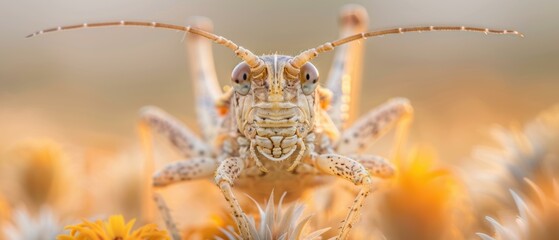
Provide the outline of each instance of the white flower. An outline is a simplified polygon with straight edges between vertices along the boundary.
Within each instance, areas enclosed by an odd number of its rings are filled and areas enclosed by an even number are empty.
[[[277,209],[274,204],[273,191],[264,209],[253,199],[252,199],[258,208],[260,216],[260,221],[258,225],[252,216],[243,215],[248,219],[251,236],[256,240],[308,240],[321,239],[321,235],[325,232],[330,228],[326,228],[315,231],[308,234],[304,234],[304,230],[311,216],[306,217],[299,221],[304,209],[304,205],[299,203],[294,203],[286,210],[282,210],[282,205],[285,194],[285,192],[279,201]],[[225,229],[221,229],[228,240],[242,240],[241,236],[235,232],[234,228],[229,226]],[[223,238],[217,237],[215,239],[223,240]]]
[[[49,207],[42,207],[37,216],[33,216],[24,208],[20,208],[14,211],[13,218],[13,224],[9,224],[2,229],[7,239],[14,240],[54,240],[58,234],[62,233],[63,227],[59,224],[59,220]]]
[[[517,208],[518,215],[506,215],[502,217],[500,221],[488,216],[486,218],[493,228],[495,232],[494,236],[484,233],[476,233],[482,240],[527,240],[536,239],[540,240],[547,239],[556,239],[559,228],[559,224],[557,221],[559,210],[559,187],[555,181],[552,181],[553,186],[553,190],[547,193],[530,180],[526,179],[525,180],[533,191],[533,199],[531,202],[528,197],[523,198],[513,190],[509,190]]]
[[[542,113],[535,119],[526,124],[522,129],[497,127],[490,132],[499,146],[495,147],[479,146],[472,153],[472,160],[465,166],[461,167],[462,178],[466,181],[474,200],[480,211],[492,212],[503,206],[512,207],[513,203],[507,193],[507,189],[515,189],[520,193],[525,193],[528,189],[524,183],[524,178],[533,179],[550,178],[559,175],[559,105]]]

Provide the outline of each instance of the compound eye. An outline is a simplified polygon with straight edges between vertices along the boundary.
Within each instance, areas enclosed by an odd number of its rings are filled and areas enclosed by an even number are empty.
[[[301,83],[302,90],[305,95],[309,95],[314,92],[318,84],[319,76],[319,75],[318,71],[314,65],[308,62],[302,66],[299,74],[299,78]]]
[[[242,62],[236,66],[232,72],[231,81],[232,81],[234,86],[233,87],[237,93],[242,94],[240,95],[245,95],[249,93],[251,86],[251,74],[249,65],[245,62]]]

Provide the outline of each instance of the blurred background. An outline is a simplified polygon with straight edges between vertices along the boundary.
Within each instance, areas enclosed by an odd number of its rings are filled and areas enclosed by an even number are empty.
[[[188,17],[205,16],[213,20],[214,31],[259,54],[277,53],[292,55],[306,49],[338,38],[338,12],[346,3],[359,3],[368,10],[371,30],[422,25],[467,25],[503,29],[513,29],[524,33],[525,38],[457,32],[409,34],[365,40],[363,84],[358,102],[361,115],[391,97],[408,97],[416,110],[408,142],[432,146],[432,153],[443,164],[457,164],[468,160],[474,146],[481,144],[493,145],[489,130],[496,125],[520,127],[559,101],[559,14],[559,2],[551,0],[530,1],[508,0],[437,1],[433,0],[363,1],[224,1],[210,0],[166,1],[129,0],[113,1],[24,0],[0,2],[0,146],[4,159],[13,159],[13,149],[21,145],[32,146],[38,141],[50,142],[64,156],[61,165],[86,164],[80,171],[104,169],[102,174],[114,177],[119,174],[114,166],[137,166],[142,160],[136,128],[139,109],[146,104],[159,106],[196,129],[193,92],[182,33],[144,28],[112,28],[69,31],[25,39],[26,35],[38,30],[58,26],[100,21],[139,20],[178,24],[186,24]],[[231,70],[240,61],[227,49],[215,46],[214,53],[218,78],[223,85],[228,84]],[[322,54],[314,62],[325,80],[334,54]],[[94,179],[82,186],[74,186],[76,192],[87,188],[93,196],[99,187]],[[79,177],[79,171],[70,169],[68,175]],[[102,210],[89,215],[110,211]],[[86,204],[103,205],[99,202]]]
[[[259,54],[279,53],[292,55],[312,46],[338,38],[337,14],[346,1],[309,2],[293,1],[262,2],[256,1],[110,1],[57,1],[5,1],[1,3],[2,53],[0,57],[0,80],[1,142],[6,143],[30,136],[44,136],[92,145],[130,144],[134,139],[134,125],[139,107],[150,104],[159,106],[193,124],[192,92],[181,33],[143,28],[113,28],[65,32],[29,39],[22,38],[33,31],[55,26],[87,22],[124,19],[154,21],[183,24],[192,16],[206,16],[214,20],[215,32],[229,38]],[[410,98],[417,111],[412,135],[419,140],[439,146],[443,159],[454,160],[468,153],[470,146],[481,138],[487,127],[494,123],[505,124],[524,121],[557,101],[559,88],[557,55],[559,51],[557,29],[559,21],[556,11],[559,7],[556,1],[430,1],[352,1],[366,7],[370,16],[370,29],[423,25],[467,25],[514,29],[525,33],[525,38],[464,33],[435,33],[385,37],[366,41],[365,68],[360,108],[363,113],[391,97],[402,96]],[[230,72],[239,61],[226,49],[218,47],[214,50],[218,77],[223,84],[228,84]],[[313,61],[326,76],[333,54],[325,54]]]

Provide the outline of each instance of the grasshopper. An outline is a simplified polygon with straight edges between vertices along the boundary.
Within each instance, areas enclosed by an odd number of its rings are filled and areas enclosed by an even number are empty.
[[[153,175],[152,184],[158,188],[185,181],[212,177],[228,203],[239,232],[243,239],[252,239],[247,220],[232,189],[233,185],[251,195],[263,191],[286,191],[296,196],[313,186],[328,183],[327,179],[341,178],[351,182],[360,188],[341,226],[337,239],[347,239],[350,230],[356,222],[365,199],[373,191],[377,179],[390,177],[395,174],[395,167],[386,159],[377,155],[365,154],[364,150],[393,127],[412,117],[413,111],[409,101],[403,98],[392,99],[374,109],[350,125],[348,121],[352,112],[351,88],[359,80],[362,46],[350,43],[368,38],[411,32],[462,31],[523,36],[518,31],[462,26],[434,26],[397,28],[369,32],[365,31],[368,20],[367,13],[362,7],[352,5],[344,8],[341,14],[341,38],[304,51],[295,56],[273,54],[259,56],[227,39],[196,26],[184,26],[153,22],[123,21],[90,23],[52,28],[36,32],[27,37],[31,37],[47,33],[75,29],[117,26],[136,26],[175,30],[191,34],[187,41],[194,77],[196,108],[203,136],[198,136],[175,118],[156,107],[146,107],[141,110],[141,123],[164,136],[184,159],[167,165]],[[232,71],[231,80],[232,87],[225,91],[221,91],[216,77],[210,44],[208,40],[230,49],[242,60]],[[319,85],[319,71],[310,61],[319,55],[336,49],[336,54],[325,87]]]

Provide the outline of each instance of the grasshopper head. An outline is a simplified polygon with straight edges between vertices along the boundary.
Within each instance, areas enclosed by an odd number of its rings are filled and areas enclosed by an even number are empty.
[[[305,150],[303,140],[314,127],[315,117],[318,107],[316,90],[319,78],[318,70],[310,63],[306,63],[301,69],[298,76],[294,78],[286,74],[285,66],[292,57],[280,55],[266,55],[259,58],[264,62],[266,74],[261,74],[259,79],[254,77],[248,64],[243,61],[234,68],[232,75],[232,82],[235,90],[233,101],[238,130],[253,142],[259,159],[263,158],[274,161],[281,161],[291,158],[297,150],[301,151]]]

